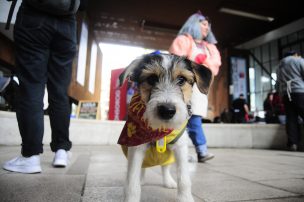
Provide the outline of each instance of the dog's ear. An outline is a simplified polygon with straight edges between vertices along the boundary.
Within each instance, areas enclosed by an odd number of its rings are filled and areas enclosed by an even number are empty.
[[[126,78],[129,77],[130,80],[134,82],[139,82],[139,77],[142,71],[145,67],[147,64],[151,64],[156,61],[160,62],[162,58],[161,54],[145,54],[147,55],[143,55],[136,59],[129,65],[125,68],[125,70],[121,73],[119,77],[120,85],[121,86]]]
[[[212,73],[210,69],[203,65],[198,64],[193,62],[191,62],[192,71],[194,72],[195,78],[197,85],[197,86],[201,93],[208,94],[209,88],[212,82],[213,78],[213,77]]]
[[[140,64],[142,63],[144,56],[142,56],[132,61],[125,69],[120,75],[119,78],[119,83],[121,87],[123,83],[127,77],[129,77],[131,81],[136,81],[134,77],[134,72],[140,68],[141,68]]]

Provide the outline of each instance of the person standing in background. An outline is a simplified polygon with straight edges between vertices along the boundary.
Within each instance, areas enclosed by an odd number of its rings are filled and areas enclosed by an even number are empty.
[[[174,40],[169,49],[170,53],[180,56],[184,56],[193,61],[199,64],[201,64],[209,68],[212,72],[214,77],[218,74],[221,63],[221,59],[220,54],[215,44],[218,43],[217,42],[211,30],[211,25],[209,19],[199,12],[190,16],[179,31],[178,36]],[[204,162],[213,158],[214,156],[213,154],[208,152],[207,143],[205,135],[202,126],[202,117],[206,117],[207,113],[208,103],[208,99],[206,95],[199,92],[199,91],[195,83],[191,100],[192,106],[192,110],[193,114],[189,120],[187,125],[187,129],[190,137],[195,147],[197,155],[198,162]]]
[[[273,102],[272,100],[274,112],[278,120],[278,123],[282,124],[286,124],[286,118],[285,107],[282,99],[278,92],[274,92],[273,95]]]
[[[286,53],[284,58],[280,62],[279,66],[277,70],[277,79],[276,88],[282,98],[285,108],[286,118],[286,122],[287,144],[288,150],[293,151],[297,151],[298,149],[301,133],[299,122],[299,116],[304,120],[304,59],[298,55],[297,51],[291,51]]]
[[[16,61],[16,72],[19,82],[18,102],[16,112],[19,129],[22,138],[21,151],[21,155],[11,160],[4,163],[3,168],[9,171],[23,173],[37,173],[41,172],[40,155],[43,151],[44,120],[43,101],[45,86],[47,86],[48,94],[50,124],[52,132],[50,146],[55,155],[53,162],[53,167],[65,167],[68,163],[68,151],[72,148],[72,143],[69,138],[70,112],[71,108],[69,98],[67,92],[71,79],[72,65],[77,48],[77,39],[76,12],[80,4],[79,0],[71,1],[68,8],[73,9],[72,13],[62,14],[53,13],[56,9],[51,9],[46,7],[41,7],[47,3],[57,6],[59,10],[61,10],[55,1],[35,1],[23,0],[18,12],[14,29],[14,37]]]
[[[273,93],[271,92],[270,91],[267,95],[267,96],[263,103],[263,107],[265,112],[265,122],[268,123],[278,123],[278,118],[275,113],[273,103]]]
[[[239,98],[235,99],[232,104],[233,112],[233,122],[236,123],[247,123],[248,121],[249,108],[246,101],[244,97],[244,94],[241,93],[239,96]]]

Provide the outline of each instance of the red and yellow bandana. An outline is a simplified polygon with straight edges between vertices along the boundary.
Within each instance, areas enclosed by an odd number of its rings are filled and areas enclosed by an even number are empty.
[[[148,126],[147,122],[143,119],[143,115],[145,111],[146,107],[139,94],[135,94],[132,98],[128,110],[128,118],[121,133],[118,143],[122,145],[122,149],[126,157],[128,152],[128,147],[147,143],[151,143],[146,151],[144,159],[142,164],[142,168],[152,167],[158,165],[165,165],[170,164],[175,162],[174,152],[168,148],[169,149],[165,149],[167,144],[173,144],[183,133],[186,127],[187,121],[183,124],[179,130],[167,129],[158,129],[154,130]],[[164,143],[163,147],[159,147],[158,143],[162,139]]]
[[[119,144],[127,146],[135,146],[147,143],[155,142],[163,137],[167,136],[167,143],[170,143],[177,135],[181,133],[185,127],[187,122],[184,123],[180,130],[168,129],[162,128],[153,130],[148,124],[146,120],[144,120],[143,115],[146,109],[145,103],[141,99],[140,94],[135,94],[132,99],[128,108],[128,118],[126,122],[119,138],[118,143]]]

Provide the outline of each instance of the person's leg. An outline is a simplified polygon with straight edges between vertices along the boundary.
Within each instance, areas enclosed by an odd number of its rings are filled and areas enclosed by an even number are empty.
[[[14,30],[14,34],[16,65],[16,73],[19,83],[16,112],[19,129],[22,140],[22,147],[21,152],[22,156],[17,157],[4,163],[3,168],[10,171],[24,173],[36,173],[41,172],[40,159],[39,154],[43,152],[43,147],[42,142],[44,130],[43,111],[43,99],[44,91],[47,75],[47,62],[49,53],[48,46],[51,34],[45,16],[35,12],[34,10],[29,10],[21,5],[18,14]]]
[[[44,130],[43,111],[43,101],[44,91],[47,75],[46,71],[47,67],[48,53],[49,55],[48,46],[50,33],[47,32],[46,19],[43,15],[36,13],[31,10],[20,8],[14,30],[15,49],[16,57],[17,76],[19,81],[18,102],[16,112],[20,132],[22,139],[22,155],[26,157],[39,154],[43,152],[43,147],[42,142]]]
[[[304,120],[304,93],[295,93],[297,94],[292,94],[292,100],[294,104],[296,107],[296,111],[299,116],[300,116],[304,123]],[[301,129],[299,124],[298,135],[298,144],[301,140]]]
[[[197,155],[198,161],[199,162],[204,162],[214,157],[214,155],[210,153],[208,153],[206,137],[205,137],[202,126],[202,120],[201,116],[193,115],[192,115],[188,122],[187,127],[188,132],[189,136],[193,143],[195,147]]]
[[[291,101],[290,103],[288,96],[284,96],[283,100],[286,110],[286,124],[287,142],[287,146],[290,147],[298,144],[298,132],[299,134],[298,125],[298,117],[297,110],[295,106]]]
[[[70,82],[71,78],[72,64],[76,51],[76,24],[75,19],[71,17],[63,19],[57,21],[58,29],[56,34],[52,42],[50,58],[48,68],[48,81],[47,86],[49,98],[49,111],[50,121],[52,132],[52,140],[50,144],[51,150],[55,152],[60,149],[66,150],[67,151],[71,149],[72,144],[69,138],[70,111],[70,107],[69,98],[67,92]]]
[[[292,100],[295,105],[297,109],[297,111],[299,115],[304,121],[304,103],[303,105],[304,101],[304,93],[298,93],[296,94],[291,94],[293,95]]]
[[[205,137],[202,127],[202,120],[201,116],[196,115],[192,115],[188,122],[187,127],[188,132],[189,136],[192,141],[192,142],[195,147],[197,153],[207,154],[206,138]]]

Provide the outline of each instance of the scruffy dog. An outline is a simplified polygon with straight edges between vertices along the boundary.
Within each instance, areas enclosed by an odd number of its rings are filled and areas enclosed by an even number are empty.
[[[128,165],[127,178],[124,190],[125,196],[124,201],[129,202],[139,202],[141,193],[141,180],[144,174],[144,168],[158,165],[162,166],[163,183],[166,188],[178,188],[177,201],[186,202],[190,202],[194,201],[191,193],[191,183],[188,168],[188,152],[187,135],[183,135],[186,125],[188,119],[191,115],[191,102],[192,88],[195,82],[201,92],[207,94],[212,78],[211,71],[205,67],[192,62],[186,58],[168,54],[147,54],[133,61],[125,70],[120,78],[121,82],[128,77],[132,82],[136,82],[138,86],[138,93],[134,95],[128,108],[128,118],[118,142],[122,147],[128,159]],[[170,165],[176,157],[177,167],[177,185],[170,173]]]

